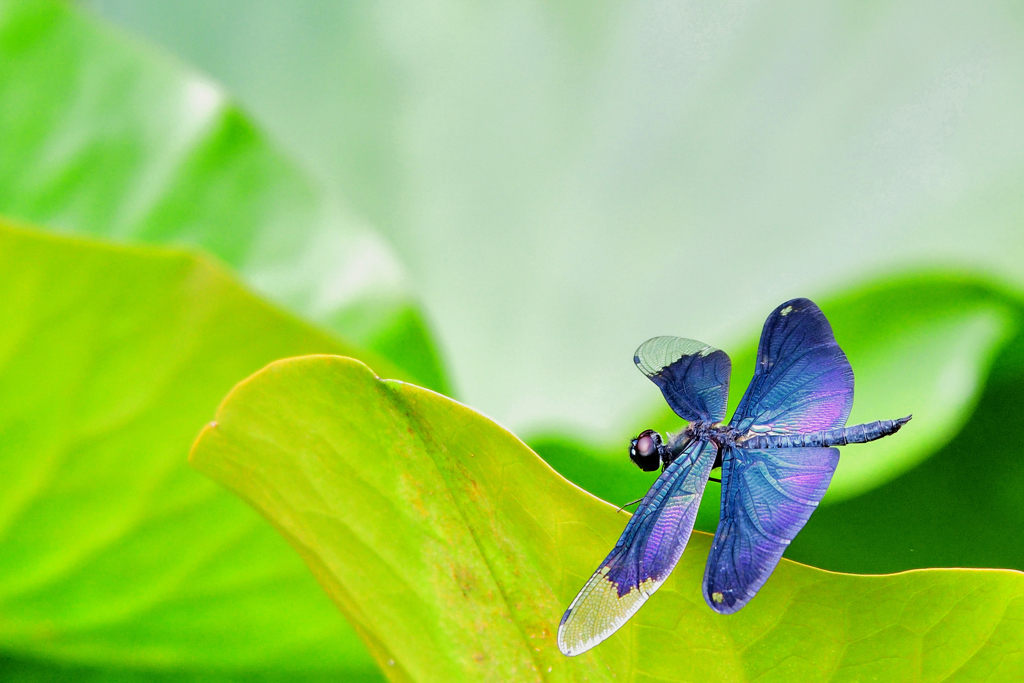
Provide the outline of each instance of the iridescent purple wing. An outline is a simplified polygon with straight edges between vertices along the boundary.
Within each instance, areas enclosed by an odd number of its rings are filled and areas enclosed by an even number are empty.
[[[706,603],[718,613],[730,614],[742,608],[764,584],[778,563],[787,546],[805,524],[826,491],[839,459],[837,448],[802,448],[763,450],[732,448],[723,451],[721,516],[706,566],[703,587]]]
[[[698,341],[675,337],[663,336],[649,339],[637,349],[634,358],[637,367],[661,389],[666,401],[676,414],[688,421],[721,422],[725,418],[731,369],[731,361],[726,353]]]
[[[560,622],[557,639],[560,650],[567,655],[577,655],[595,646],[620,628],[665,581],[677,563],[689,539],[705,486],[717,453],[717,447],[707,441],[696,441],[689,446],[666,469],[645,496],[611,552],[574,599]]]
[[[852,369],[844,353],[835,341],[831,326],[819,308],[808,299],[795,299],[778,306],[766,320],[760,341],[754,376],[730,423],[741,432],[751,431],[761,434],[793,434],[844,427],[852,406],[854,382]]]

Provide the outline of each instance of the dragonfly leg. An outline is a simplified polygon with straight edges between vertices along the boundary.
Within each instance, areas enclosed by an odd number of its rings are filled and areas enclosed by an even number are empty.
[[[622,511],[627,507],[638,503],[642,501],[643,499],[644,498],[640,498],[625,504],[619,508],[618,507],[617,513]]]

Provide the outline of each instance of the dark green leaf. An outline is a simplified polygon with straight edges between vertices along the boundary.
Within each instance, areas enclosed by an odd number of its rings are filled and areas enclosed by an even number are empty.
[[[1024,547],[1015,540],[1024,535],[1024,442],[1020,439],[1024,431],[1024,335],[1018,335],[996,360],[990,380],[969,422],[955,438],[926,460],[900,476],[860,496],[820,508],[786,554],[796,560],[843,571],[886,572],[919,567],[950,566],[1024,568]]]

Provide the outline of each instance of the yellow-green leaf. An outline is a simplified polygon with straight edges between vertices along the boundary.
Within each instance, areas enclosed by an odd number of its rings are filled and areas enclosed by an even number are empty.
[[[737,615],[721,617],[704,606],[699,584],[709,546],[709,536],[697,533],[673,576],[623,630],[590,652],[571,660],[558,653],[554,635],[564,608],[615,541],[628,517],[564,480],[513,435],[467,407],[411,384],[379,380],[359,361],[328,355],[278,361],[234,388],[193,447],[193,464],[242,496],[271,520],[300,554],[339,607],[352,620],[392,680],[787,681],[842,680],[1011,680],[1024,675],[1024,573],[994,570],[927,570],[887,576],[838,575],[784,561],[754,601]]]
[[[180,250],[109,246],[88,240],[28,232],[0,222],[0,621],[0,672],[29,680],[148,680],[179,676],[178,680],[334,680],[376,676],[376,667],[353,632],[275,531],[248,507],[187,467],[188,446],[225,393],[236,383],[277,357],[314,352],[357,353],[385,374],[398,375],[385,361],[346,345],[254,297],[210,259]]]

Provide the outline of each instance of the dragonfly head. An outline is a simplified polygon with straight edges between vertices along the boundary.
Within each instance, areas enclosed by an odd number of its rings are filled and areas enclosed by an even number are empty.
[[[657,470],[661,465],[666,452],[661,436],[658,432],[649,429],[640,433],[636,438],[632,439],[629,451],[630,459],[643,470],[648,472]]]

